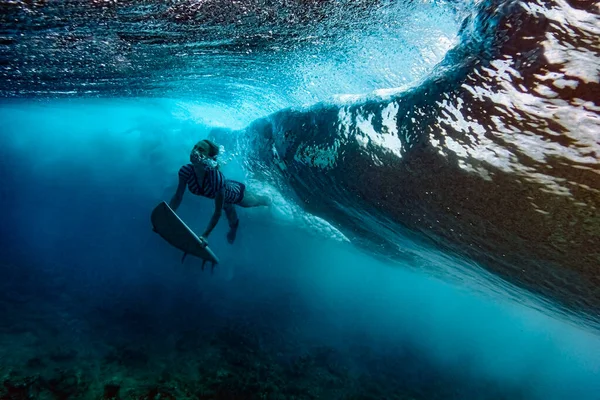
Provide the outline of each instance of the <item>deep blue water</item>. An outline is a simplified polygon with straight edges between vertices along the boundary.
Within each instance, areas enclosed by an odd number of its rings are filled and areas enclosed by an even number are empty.
[[[510,2],[253,1],[241,3],[210,1],[1,3],[0,58],[0,206],[0,360],[0,399],[109,399],[599,399],[600,387],[600,315],[599,192],[600,11],[595,4],[580,1]],[[222,145],[222,171],[274,199],[271,209],[240,209],[241,226],[235,244],[226,244],[226,225],[222,220],[209,239],[221,262],[212,274],[162,241],[150,228],[151,208],[174,194],[179,166],[187,162],[192,144],[208,136]],[[212,202],[186,193],[179,214],[195,231],[202,231],[212,212]]]

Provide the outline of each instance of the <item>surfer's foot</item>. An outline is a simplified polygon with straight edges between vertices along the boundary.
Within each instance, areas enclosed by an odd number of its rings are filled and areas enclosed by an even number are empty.
[[[239,218],[234,224],[230,225],[230,229],[228,233],[227,234],[227,239],[228,243],[233,244],[236,238],[238,226],[239,226]]]

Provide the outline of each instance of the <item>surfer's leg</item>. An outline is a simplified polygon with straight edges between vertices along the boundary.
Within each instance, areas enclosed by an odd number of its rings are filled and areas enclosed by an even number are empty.
[[[238,218],[237,213],[233,204],[227,203],[225,203],[223,207],[230,227],[238,223]]]
[[[250,190],[246,188],[244,195],[242,199],[238,205],[246,208],[262,206],[269,206],[271,203],[270,197],[266,196],[259,195]]]
[[[226,238],[231,245],[235,241],[238,225],[239,227],[239,219],[237,213],[233,204],[226,203],[223,208],[224,208],[225,212],[230,228]]]

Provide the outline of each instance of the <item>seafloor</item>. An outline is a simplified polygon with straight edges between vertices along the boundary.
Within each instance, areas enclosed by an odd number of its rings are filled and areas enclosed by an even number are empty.
[[[216,296],[214,291],[199,291],[184,273],[180,282],[148,279],[138,285],[120,286],[105,277],[98,276],[94,287],[74,286],[75,272],[59,273],[54,270],[13,265],[2,265],[2,274],[5,278],[0,284],[0,358],[0,400],[43,399],[291,399],[516,399],[529,397],[521,388],[511,388],[483,378],[467,368],[444,367],[431,362],[418,347],[404,343],[396,348],[379,348],[371,339],[341,336],[345,342],[336,344],[317,334],[312,337],[301,334],[303,321],[308,321],[310,310],[304,308],[292,289],[276,298],[247,301],[238,309],[232,307],[233,301]],[[209,279],[205,271],[204,278],[198,273],[193,278]],[[106,295],[97,296],[99,286]],[[179,290],[173,290],[172,285],[179,285]]]

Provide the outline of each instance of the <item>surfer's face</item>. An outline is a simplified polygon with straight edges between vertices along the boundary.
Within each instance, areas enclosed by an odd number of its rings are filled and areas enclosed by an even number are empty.
[[[197,152],[200,156],[207,157],[209,153],[209,148],[207,144],[203,142],[200,142],[194,146],[193,151]]]
[[[197,166],[201,166],[207,168],[213,168],[218,164],[214,158],[209,157],[210,149],[209,145],[203,142],[200,142],[194,146],[190,155],[190,160],[193,165]]]
[[[208,147],[205,143],[201,142],[199,142],[199,143],[195,145],[191,152],[190,159],[194,164],[199,163],[208,158],[209,151]]]

